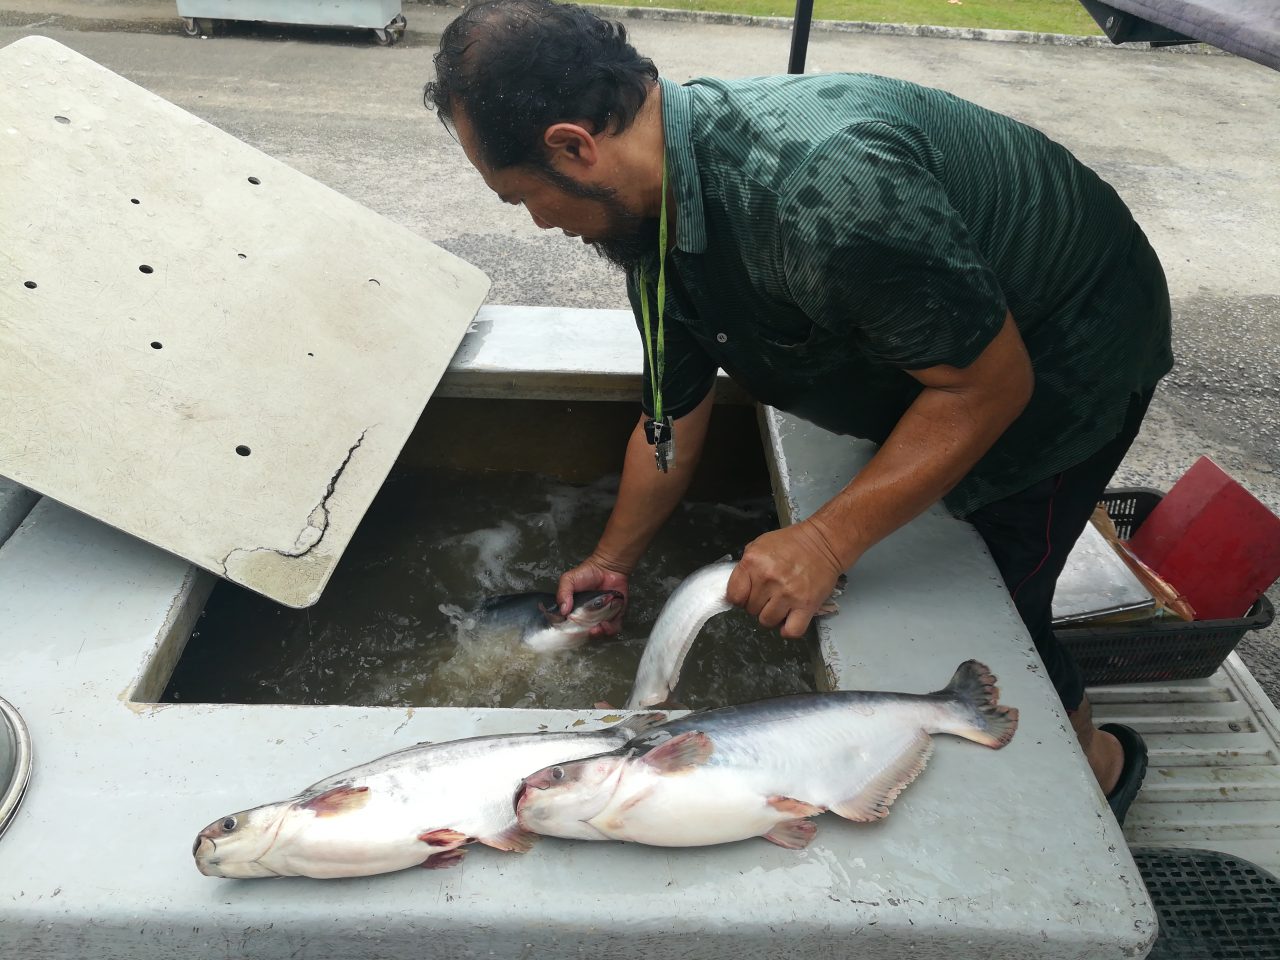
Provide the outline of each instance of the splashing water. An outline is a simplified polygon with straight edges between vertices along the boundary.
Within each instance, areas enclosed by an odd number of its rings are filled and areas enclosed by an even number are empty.
[[[559,574],[591,551],[613,504],[617,477],[578,487],[536,475],[437,469],[392,477],[371,507],[318,604],[306,611],[291,610],[227,582],[216,587],[163,697],[167,701],[377,705],[583,708],[604,700],[617,705],[626,699],[650,627],[668,596],[686,575],[733,552],[777,523],[767,498],[724,503],[684,503],[654,542],[632,579],[620,638],[544,655],[477,631],[472,613],[488,595],[554,590]],[[813,640],[788,641],[735,609],[708,622],[687,659],[678,698],[690,707],[712,706],[813,689]]]

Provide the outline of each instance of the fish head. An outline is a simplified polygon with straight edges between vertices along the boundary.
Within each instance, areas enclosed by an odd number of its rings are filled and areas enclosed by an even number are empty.
[[[568,619],[583,627],[590,627],[612,620],[622,612],[626,601],[625,594],[616,590],[603,590],[599,591],[576,593],[573,600],[574,605]]]
[[[283,876],[263,862],[279,839],[293,806],[293,801],[285,801],[261,806],[226,816],[210,824],[199,832],[193,846],[193,853],[198,871],[207,876],[239,879]]]
[[[518,821],[523,828],[539,834],[578,839],[602,839],[604,835],[588,823],[606,808],[618,787],[630,755],[615,752],[572,762],[549,766],[525,778],[516,796],[515,806]]]

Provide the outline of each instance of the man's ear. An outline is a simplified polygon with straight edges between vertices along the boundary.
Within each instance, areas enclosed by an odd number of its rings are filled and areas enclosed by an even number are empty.
[[[579,164],[593,167],[598,160],[598,146],[594,137],[586,128],[578,124],[562,122],[548,127],[544,134],[544,142],[552,154],[551,158],[553,165],[558,160],[572,165]]]

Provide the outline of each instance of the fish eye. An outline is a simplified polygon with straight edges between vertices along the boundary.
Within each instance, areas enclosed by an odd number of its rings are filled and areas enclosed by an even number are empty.
[[[551,768],[550,774],[552,779],[558,781],[563,779],[565,774],[563,768],[559,766],[556,766]]]
[[[229,832],[234,831],[237,825],[237,819],[233,816],[225,818],[220,825],[224,832]]]

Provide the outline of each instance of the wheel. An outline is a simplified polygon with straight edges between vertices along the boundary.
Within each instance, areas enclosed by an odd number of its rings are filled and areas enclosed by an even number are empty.
[[[198,18],[196,22],[199,34],[205,36],[213,36],[217,25],[219,21],[209,18]]]
[[[185,17],[182,20],[182,28],[185,35],[192,37],[198,37],[201,31],[195,18]]]
[[[400,38],[401,34],[395,30],[389,29],[373,29],[375,40],[378,45],[387,46],[394,45]]]

